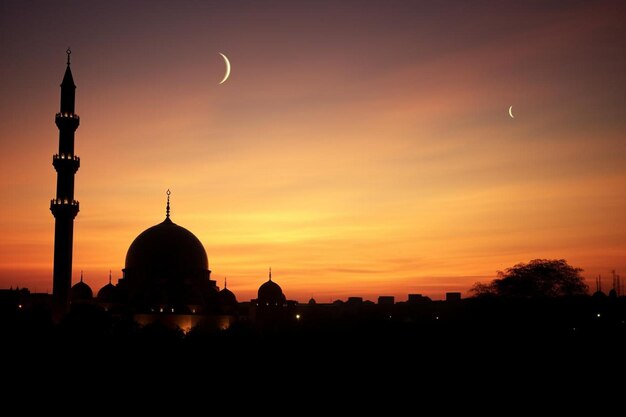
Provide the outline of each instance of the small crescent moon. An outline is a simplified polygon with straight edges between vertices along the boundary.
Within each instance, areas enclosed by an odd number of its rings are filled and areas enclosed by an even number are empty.
[[[223,84],[229,77],[231,70],[231,66],[229,60],[223,53],[219,53],[223,58],[225,62],[226,66],[226,70],[225,74],[223,78],[219,83],[219,84]]]
[[[511,118],[515,118],[512,111],[513,107],[514,106],[510,106],[509,109],[509,111],[508,111]]]

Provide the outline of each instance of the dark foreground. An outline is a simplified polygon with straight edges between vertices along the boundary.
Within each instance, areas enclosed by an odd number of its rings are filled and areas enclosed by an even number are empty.
[[[585,297],[578,299],[532,301],[514,300],[464,300],[455,304],[437,304],[385,311],[374,309],[327,314],[322,310],[303,310],[301,320],[276,323],[259,323],[243,319],[223,332],[194,329],[187,333],[157,324],[141,327],[129,320],[99,312],[74,312],[56,325],[45,315],[3,316],[2,327],[3,349],[15,357],[36,357],[42,366],[53,366],[56,360],[71,366],[80,358],[88,363],[96,361],[113,365],[131,362],[136,366],[190,368],[242,367],[252,372],[270,372],[277,367],[289,372],[312,371],[319,372],[339,369],[366,372],[377,370],[414,372],[426,367],[453,373],[474,366],[497,370],[530,364],[548,364],[552,367],[569,367],[604,359],[621,362],[626,346],[626,298],[596,300]]]

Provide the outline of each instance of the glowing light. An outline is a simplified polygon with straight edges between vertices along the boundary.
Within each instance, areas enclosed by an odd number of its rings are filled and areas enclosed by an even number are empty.
[[[602,316],[601,315],[600,313],[597,313],[597,316],[598,318]]]
[[[301,317],[300,314],[296,314],[296,316],[295,316],[297,320],[300,320]]]
[[[20,309],[22,309],[23,305],[22,307],[22,304],[19,304],[18,307]]]

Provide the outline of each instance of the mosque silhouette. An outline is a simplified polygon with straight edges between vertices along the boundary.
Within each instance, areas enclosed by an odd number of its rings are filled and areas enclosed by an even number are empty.
[[[74,138],[80,119],[75,110],[75,89],[70,60],[71,50],[67,49],[67,65],[61,86],[61,104],[55,120],[59,131],[59,152],[53,156],[53,165],[57,172],[56,197],[51,200],[51,211],[55,218],[55,230],[53,284],[53,306],[58,315],[62,315],[75,308],[89,306],[101,308],[113,314],[130,316],[141,325],[156,322],[175,325],[186,330],[200,324],[226,329],[236,319],[238,302],[234,293],[228,289],[225,281],[221,291],[211,277],[208,259],[204,246],[192,232],[174,223],[171,218],[170,193],[168,189],[165,219],[160,223],[140,233],[131,244],[126,255],[123,277],[114,285],[111,272],[108,283],[98,291],[95,297],[92,289],[83,279],[82,271],[79,282],[71,286],[73,231],[73,222],[79,211],[79,202],[74,199],[74,178],[81,162],[74,149]],[[270,268],[268,281],[260,286],[257,299],[251,301],[261,314],[267,309],[270,316],[290,305],[279,285],[273,281]]]

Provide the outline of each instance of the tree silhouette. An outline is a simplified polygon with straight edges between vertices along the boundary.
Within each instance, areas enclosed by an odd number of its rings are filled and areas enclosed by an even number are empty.
[[[497,273],[498,277],[489,283],[477,283],[469,290],[477,296],[492,296],[526,298],[549,297],[574,296],[587,294],[588,288],[581,275],[582,269],[570,266],[565,259],[556,260],[540,259],[534,259],[527,263],[520,263]]]

